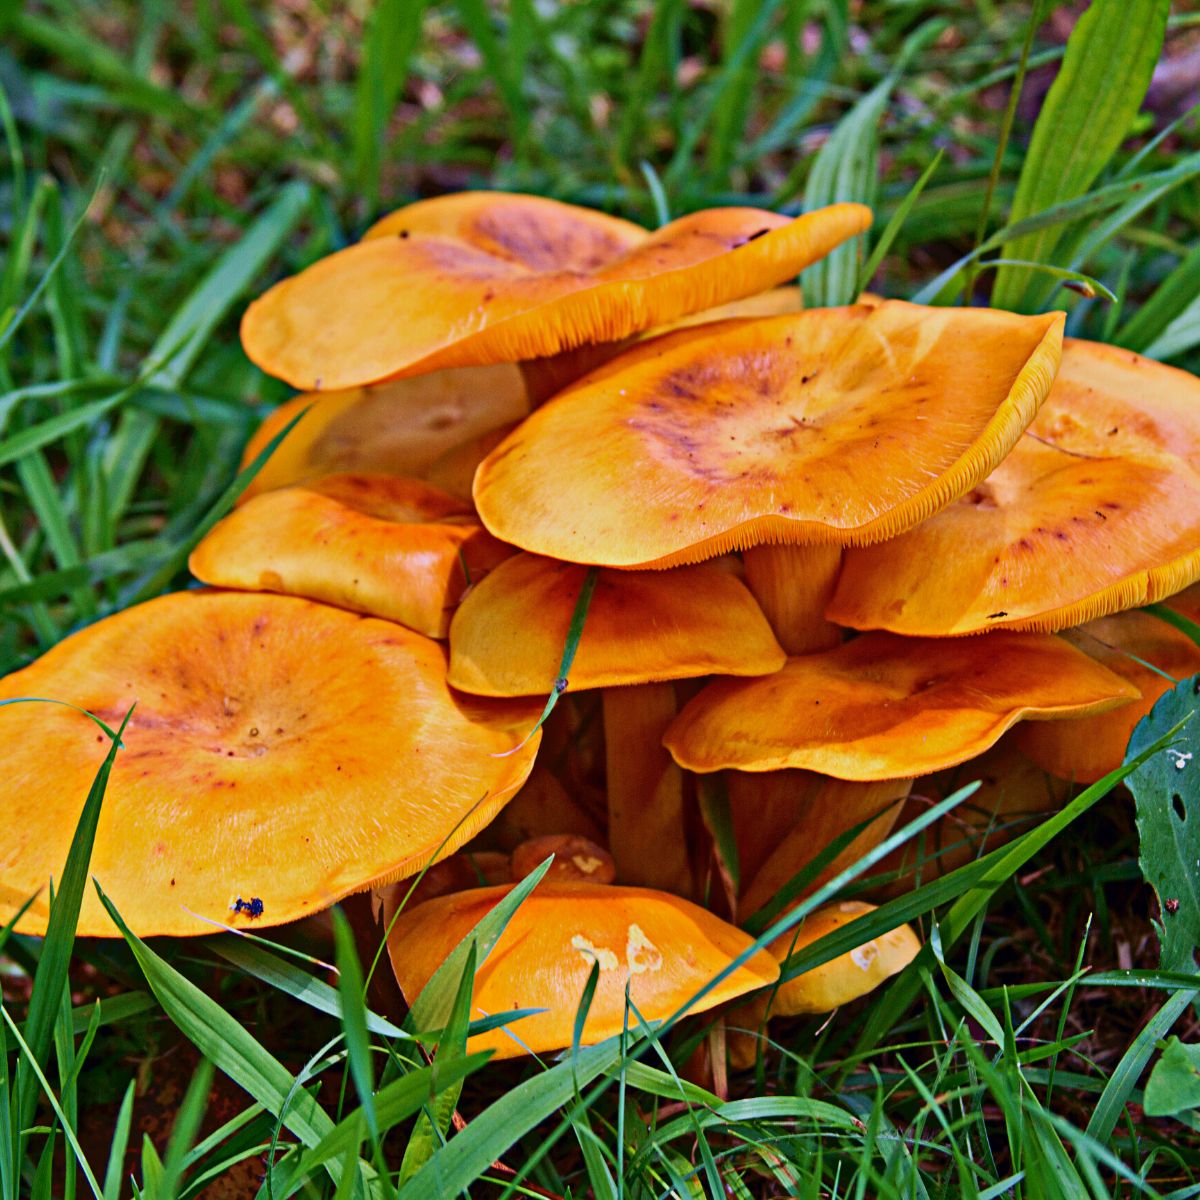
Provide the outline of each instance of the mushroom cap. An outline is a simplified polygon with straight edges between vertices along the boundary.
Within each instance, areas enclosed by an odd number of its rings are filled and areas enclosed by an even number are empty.
[[[308,915],[348,894],[406,876],[463,845],[516,792],[532,767],[538,737],[511,755],[536,721],[538,705],[457,696],[445,683],[445,647],[401,626],[293,597],[234,592],[193,591],[168,595],[116,614],[76,633],[0,685],[0,698],[47,697],[81,706],[115,727],[136,700],[104,798],[90,869],[135,933],[144,936],[212,933],[213,923],[244,924],[230,906],[239,898],[262,899],[258,925],[275,925]],[[110,743],[85,716],[69,708],[29,702],[0,709],[6,752],[0,795],[0,925],[33,893],[42,892],[17,928],[34,935],[46,931],[48,880],[60,877],[84,800]],[[118,935],[91,887],[86,891],[78,931],[83,937]]]
[[[616,866],[612,856],[604,847],[589,839],[575,834],[553,833],[538,836],[523,842],[514,849],[511,856],[511,875],[514,882],[533,873],[547,857],[554,856],[545,877],[553,882],[581,882],[602,885],[612,884],[616,876]]]
[[[753,208],[711,209],[680,218],[653,232],[595,211],[527,195],[475,191],[426,200],[398,210],[375,225],[362,242],[323,259],[273,288],[248,308],[241,327],[246,354],[263,369],[302,389],[343,388],[451,367],[545,358],[584,344],[613,341],[780,284],[871,224],[870,210],[858,204],[838,204],[792,219]]]
[[[441,371],[411,379],[396,380],[370,387],[293,397],[269,414],[246,445],[241,466],[246,467],[297,414],[309,410],[274,451],[242,495],[243,501],[263,492],[338,473],[363,471],[421,478],[448,452],[494,429],[518,421],[529,411],[528,399],[520,370],[513,364]]]
[[[420,481],[378,475],[344,474],[259,495],[218,523],[193,551],[188,564],[196,578],[217,586],[302,596],[399,623],[435,638],[446,636],[452,611],[471,581],[478,578],[514,552],[483,530],[467,503]]]
[[[642,888],[542,881],[523,902],[475,976],[471,1019],[522,1008],[545,1009],[506,1026],[470,1038],[467,1051],[494,1050],[498,1059],[571,1046],[577,1009],[594,962],[600,964],[599,979],[583,1031],[582,1044],[593,1044],[620,1033],[626,1024],[636,1027],[637,1017],[625,1014],[625,987],[641,1014],[650,1021],[671,1017],[704,985],[754,944],[749,936],[696,905],[672,895]],[[511,889],[499,886],[438,898],[400,915],[387,944],[393,967],[405,997],[412,1002],[450,952]],[[770,955],[760,949],[688,1010],[698,1013],[769,984],[778,978],[778,965]]]
[[[911,962],[920,950],[921,943],[909,925],[903,924],[779,986],[769,997],[770,1016],[787,1016],[829,1012],[872,991]],[[875,911],[876,906],[860,901],[840,901],[821,907],[806,917],[797,930],[790,930],[773,941],[768,947],[773,956],[781,963],[793,954],[866,914]]]
[[[779,670],[787,658],[751,593],[733,574],[721,567],[706,564],[665,572],[599,571],[581,639],[569,674],[572,691],[720,674],[759,675]],[[477,695],[499,696],[544,694],[555,684],[571,620],[588,568],[523,553],[505,561],[470,591],[451,621],[451,685]]]
[[[984,638],[938,641],[878,633],[863,635],[828,651],[790,659],[781,672],[755,680],[716,679],[685,706],[668,730],[663,742],[681,767],[701,773],[728,768],[757,772],[800,767],[838,778],[863,781],[910,778],[952,766],[982,753],[1018,720],[1058,718],[1104,711],[1139,697],[1137,689],[1060,638],[1045,634],[999,633]]]
[[[1200,379],[1117,347],[1067,339],[1060,370],[1041,412],[1010,455],[979,486],[924,524],[886,543],[849,552],[827,616],[838,624],[924,636],[959,635],[998,627],[1058,631],[1116,611],[1163,599],[1200,576]]]
[[[886,538],[929,517],[985,477],[1009,451],[1039,409],[1058,364],[1062,314],[1028,317],[982,309],[929,308],[890,300],[880,305],[808,310],[774,318],[743,319],[685,329],[636,346],[561,393],[522,423],[480,466],[475,479],[475,501],[485,525],[501,539],[552,558],[617,567],[676,565],[765,542],[859,544]]]
[[[1020,750],[1046,771],[1064,779],[1088,785],[1121,766],[1135,725],[1148,713],[1159,698],[1174,686],[1174,682],[1200,673],[1200,648],[1184,633],[1149,612],[1130,611],[1094,620],[1061,636],[1134,686],[1141,692],[1141,699],[1109,712],[1046,725],[1026,725],[1014,733]]]

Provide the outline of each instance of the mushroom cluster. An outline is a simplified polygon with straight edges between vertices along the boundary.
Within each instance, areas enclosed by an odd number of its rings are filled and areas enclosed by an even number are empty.
[[[135,933],[183,935],[296,920],[357,891],[374,891],[398,982],[410,1002],[472,927],[547,856],[555,860],[476,972],[472,1017],[537,1009],[474,1039],[502,1056],[568,1046],[589,977],[598,979],[581,1037],[595,1042],[623,1028],[628,997],[647,1020],[720,1006],[752,1036],[771,1015],[827,1011],[869,991],[913,958],[920,944],[905,926],[780,986],[780,965],[797,947],[871,910],[858,900],[828,905],[761,951],[741,928],[839,837],[846,848],[806,881],[808,894],[881,842],[904,812],[970,778],[985,778],[974,817],[956,813],[957,843],[926,858],[894,857],[880,894],[962,860],[980,841],[1119,764],[1132,726],[1175,677],[1200,670],[1200,650],[1178,631],[1134,607],[1168,597],[1200,578],[1200,380],[1119,349],[1063,338],[1064,315],[935,308],[865,296],[849,307],[805,309],[789,280],[870,224],[863,206],[840,204],[792,219],[746,207],[697,212],[653,232],[603,214],[529,196],[471,192],[413,204],[380,221],[361,241],[272,288],[245,313],[242,342],[257,365],[305,391],[266,419],[245,460],[278,443],[235,510],[207,534],[189,560],[201,588],[162,597],[82,630],[0,684],[0,701],[37,695],[69,703],[9,707],[0,856],[0,925],[25,906],[19,929],[44,932],[48,889],[107,741],[79,710],[116,722],[133,706],[97,833],[92,871]],[[720,777],[735,844],[718,849],[699,794]],[[87,898],[80,933],[113,936],[105,910]],[[47,733],[57,748],[55,778],[44,775]],[[729,1045],[743,1063],[754,1038]]]

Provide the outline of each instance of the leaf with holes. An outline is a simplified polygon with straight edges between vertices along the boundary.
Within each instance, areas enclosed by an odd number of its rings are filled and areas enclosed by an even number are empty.
[[[1156,753],[1128,776],[1126,783],[1135,798],[1142,873],[1158,895],[1160,910],[1161,965],[1166,970],[1189,971],[1195,970],[1195,951],[1200,942],[1200,721],[1187,719],[1199,708],[1200,675],[1184,681],[1162,697],[1147,716],[1135,727],[1126,757],[1134,757],[1181,721],[1189,721],[1170,744]]]

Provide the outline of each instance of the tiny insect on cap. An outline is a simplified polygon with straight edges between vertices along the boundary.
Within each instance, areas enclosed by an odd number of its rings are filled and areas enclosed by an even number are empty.
[[[724,679],[711,682],[687,704],[666,732],[664,743],[680,766],[699,773],[728,769],[755,772],[799,767],[842,779],[866,781],[911,778],[955,765],[983,752],[1018,720],[1059,718],[1105,711],[1138,698],[1138,689],[1057,636],[1042,634],[997,633],[977,638],[940,641],[876,633],[864,635],[825,652],[792,658],[778,674],[750,680]]]
[[[871,224],[871,212],[860,204],[838,204],[792,219],[753,208],[715,208],[683,217],[654,232],[595,211],[537,197],[496,192],[470,192],[418,202],[383,218],[361,243],[332,255],[276,286],[248,308],[241,329],[246,354],[263,369],[304,390],[346,388],[445,368],[550,357],[582,345],[614,341],[780,284]]]
[[[109,779],[89,869],[137,935],[198,935],[247,918],[262,927],[299,919],[355,891],[415,873],[435,856],[450,854],[475,834],[518,791],[532,765],[539,737],[527,738],[540,706],[535,702],[481,700],[457,695],[446,684],[443,646],[398,625],[292,597],[236,592],[195,591],[168,595],[109,617],[69,637],[35,663],[0,682],[0,700],[39,695],[71,702],[115,726],[136,703]],[[0,927],[34,894],[37,898],[16,928],[34,935],[46,932],[48,881],[60,878],[83,802],[110,743],[84,715],[67,707],[32,703],[0,707],[0,730],[7,746],[0,795]],[[118,932],[90,887],[85,893],[78,930],[82,936],[116,936]]]
[[[598,967],[598,981],[582,1032],[582,1044],[590,1045],[616,1035],[637,1020],[626,1013],[626,991],[643,1019],[654,1021],[671,1017],[754,945],[749,936],[696,905],[672,895],[642,888],[542,881],[520,906],[489,954],[478,963],[471,1003],[471,1020],[519,1009],[543,1010],[469,1039],[467,1052],[492,1049],[499,1059],[554,1050],[571,1045],[580,1002],[593,967]],[[449,953],[511,889],[499,886],[436,898],[400,915],[387,942],[393,968],[407,1000],[412,1003]],[[775,959],[760,949],[727,974],[687,1011],[696,1014],[775,982],[779,973]]]
[[[861,629],[880,628],[907,635],[951,636],[998,628],[1057,631],[1127,608],[1160,600],[1200,577],[1200,378],[1115,347],[1068,338],[1057,378],[1042,410],[1008,457],[982,482],[934,518],[891,541],[849,552],[827,614],[831,621]]]
[[[581,640],[571,668],[569,686],[573,691],[720,674],[765,674],[780,669],[786,658],[750,591],[732,574],[711,564],[663,572],[598,571]],[[545,694],[555,682],[567,633],[588,569],[522,553],[501,564],[470,593],[455,614],[450,630],[450,684],[473,694],[497,696]]]
[[[863,545],[916,525],[976,484],[1000,462],[1038,411],[1058,367],[1063,315],[1028,317],[982,309],[934,309],[891,300],[880,305],[811,310],[787,316],[735,320],[681,330],[640,344],[564,391],[529,417],[482,462],[475,477],[475,502],[484,524],[503,541],[565,561],[626,568],[671,566],[765,543]]]

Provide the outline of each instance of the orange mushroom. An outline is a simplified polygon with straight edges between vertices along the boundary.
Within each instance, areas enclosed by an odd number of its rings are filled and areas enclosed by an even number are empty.
[[[700,989],[753,946],[752,938],[688,901],[650,889],[542,881],[520,906],[488,956],[477,967],[471,1004],[471,1019],[527,1008],[544,1010],[468,1039],[468,1052],[491,1049],[498,1059],[556,1050],[572,1044],[577,1011],[592,968],[598,966],[598,981],[582,1034],[582,1045],[595,1044],[638,1024],[638,1017],[626,1012],[625,991],[644,1019],[656,1022],[676,1014]],[[411,1004],[446,957],[510,889],[498,886],[437,898],[400,915],[387,942],[392,964],[404,995]],[[697,1014],[771,983],[778,977],[778,965],[768,953],[757,950],[687,1011]]]
[[[499,427],[509,427],[527,414],[530,405],[520,373],[512,364],[449,370],[364,388],[296,396],[270,413],[246,446],[241,464],[244,469],[300,412],[304,415],[278,446],[243,493],[242,503],[263,492],[339,473],[377,473],[422,478],[452,452],[463,455],[461,448]],[[470,465],[470,472],[492,445],[488,445]]]
[[[210,585],[302,596],[397,622],[434,638],[446,636],[453,610],[469,584],[511,555],[512,549],[496,541],[480,525],[467,503],[419,481],[381,475],[343,474],[259,495],[217,524],[193,551],[188,564],[195,577]]]
[[[879,541],[923,520],[982,480],[1007,454],[1038,410],[1058,367],[1062,314],[1028,317],[979,309],[931,309],[891,300],[877,306],[811,310],[788,316],[730,321],[680,331],[640,344],[569,388],[526,420],[482,462],[475,477],[475,500],[484,524],[503,541],[562,560],[616,567],[666,567],[749,546],[747,576],[787,650],[811,649],[807,621],[823,622],[822,613],[796,612],[785,599],[800,583],[823,605],[839,561],[838,546]]]
[[[136,703],[109,781],[89,869],[139,936],[201,934],[219,923],[273,925],[303,917],[345,896],[410,874],[467,842],[519,788],[531,768],[538,738],[522,743],[537,715],[538,704],[460,697],[445,684],[446,652],[442,645],[394,624],[296,598],[252,593],[196,591],[163,596],[84,628],[0,684],[0,700],[43,696],[72,703],[114,724]],[[0,925],[30,896],[39,895],[17,928],[44,934],[47,916],[46,884],[61,871],[83,802],[109,744],[85,717],[71,708],[32,703],[0,708],[7,752],[0,802]],[[85,895],[78,932],[84,936],[116,936],[117,931],[90,888]]]
[[[932,519],[890,541],[849,552],[827,614],[831,620],[858,628],[881,628],[908,635],[948,636],[1001,628],[1055,631],[1169,596],[1200,576],[1200,379],[1117,347],[1069,339],[1064,346],[1061,368],[1043,409],[1010,455],[978,486]]]
[[[735,575],[709,563],[667,572],[599,571],[591,598],[585,627],[570,671],[572,691],[691,678],[710,674],[761,675],[778,670],[786,659],[753,597]],[[545,695],[554,686],[570,621],[588,569],[530,554],[518,554],[501,564],[477,585],[458,609],[451,624],[450,683],[472,694],[491,696]]]
[[[1006,634],[954,642],[932,642],[871,633],[821,653],[791,658],[781,672],[755,680],[716,679],[695,696],[666,731],[663,743],[682,768],[703,773],[721,770],[766,775],[762,783],[732,774],[730,801],[750,810],[733,823],[760,823],[758,853],[753,852],[738,910],[742,916],[761,908],[835,837],[866,825],[813,883],[815,887],[880,843],[892,827],[912,778],[961,763],[983,752],[1021,717],[1045,719],[1106,710],[1136,697],[1138,690],[1063,641],[1048,635]]]
[[[733,769],[754,772],[797,767],[848,780],[881,781],[927,774],[961,763],[983,752],[1020,719],[1047,720],[1105,712],[1139,697],[1138,689],[1061,638],[1042,634],[1000,633],[981,638],[946,641],[902,638],[882,632],[860,636],[831,650],[790,659],[780,672],[754,680],[715,679],[687,704],[665,736],[665,744],[681,767],[700,772]]]
[[[1044,769],[1061,778],[1088,785],[1122,764],[1133,728],[1177,681],[1200,673],[1200,648],[1184,633],[1150,613],[1130,611],[1094,620],[1076,629],[1065,631],[1062,637],[1136,687],[1142,695],[1138,701],[1113,710],[1060,723],[1022,726],[1015,734],[1021,751]]]
[[[711,564],[663,572],[599,571],[569,681],[573,691],[602,687],[607,751],[608,839],[623,880],[678,891],[690,889],[691,873],[684,836],[684,784],[682,774],[661,745],[662,734],[678,710],[672,681],[715,673],[760,674],[778,670],[786,658],[752,596],[732,573]],[[466,692],[494,696],[546,694],[555,686],[564,643],[587,568],[530,555],[518,555],[496,569],[464,600],[451,625],[450,683]]]
[[[545,358],[590,343],[615,342],[645,329],[779,285],[870,224],[870,211],[861,205],[839,204],[793,219],[751,208],[714,209],[680,218],[652,234],[629,222],[539,197],[493,192],[474,192],[440,197],[404,207],[376,224],[361,243],[332,255],[276,286],[248,308],[241,328],[246,354],[263,369],[306,391],[350,387],[452,367]]]

